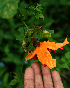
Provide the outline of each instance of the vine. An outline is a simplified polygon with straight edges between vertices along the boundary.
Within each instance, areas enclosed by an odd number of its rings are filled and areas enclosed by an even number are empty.
[[[19,14],[19,18],[20,18],[23,25],[23,27],[21,27],[17,30],[20,32],[20,35],[15,39],[18,40],[22,41],[22,48],[25,53],[26,51],[25,57],[27,54],[28,53],[32,53],[32,50],[33,52],[36,48],[36,47],[40,46],[40,44],[39,40],[43,38],[41,37],[51,37],[51,34],[55,33],[54,32],[54,30],[51,30],[47,29],[41,25],[41,26],[35,24],[37,23],[33,23],[33,25],[34,27],[29,29],[28,25],[23,21],[26,20],[28,15],[32,14],[36,17],[35,18],[39,20],[41,17],[41,21],[43,19],[44,21],[44,17],[42,13],[41,9],[43,9],[40,4],[37,3],[37,6],[35,7],[36,6],[32,7],[34,6],[29,7],[25,7],[22,12],[20,11],[22,10],[18,9]],[[20,78],[16,76],[14,76],[15,79],[11,81],[10,85],[15,85],[17,83],[21,84],[20,83]],[[35,60],[36,60],[37,56],[36,55],[32,58]],[[50,53],[51,49],[50,49],[49,48],[47,49]],[[32,10],[31,11],[27,10],[28,8]],[[56,50],[52,50],[55,52],[53,53],[56,53]],[[21,76],[22,74],[22,69],[21,70]],[[62,57],[62,61],[65,61],[63,59]],[[23,68],[23,62],[22,64],[22,68]],[[64,48],[60,48],[61,50]],[[46,66],[45,63],[44,66]],[[68,66],[67,67],[69,70]]]

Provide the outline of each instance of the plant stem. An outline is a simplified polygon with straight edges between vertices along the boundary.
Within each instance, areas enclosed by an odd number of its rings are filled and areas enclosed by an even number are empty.
[[[22,24],[23,22],[26,27],[28,30],[28,26],[24,23],[26,22],[22,21]]]

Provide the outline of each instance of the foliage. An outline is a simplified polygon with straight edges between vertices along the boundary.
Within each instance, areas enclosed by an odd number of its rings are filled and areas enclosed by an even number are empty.
[[[32,62],[38,62],[41,67],[41,63],[37,60],[39,59],[35,60],[37,61],[33,60],[29,60],[27,64],[25,62],[25,57],[28,53],[29,47],[32,46],[33,42],[31,42],[31,34],[32,32],[34,37],[37,41],[41,42],[49,40],[51,42],[55,41],[56,44],[56,42],[60,43],[63,42],[63,41],[66,37],[68,34],[67,40],[70,41],[70,34],[69,36],[70,30],[70,25],[69,27],[70,21],[69,22],[70,16],[70,1],[64,0],[44,0],[38,0],[39,4],[38,5],[36,1],[35,2],[29,1],[17,0],[11,1],[13,0],[1,0],[0,3],[0,62],[2,62],[5,64],[0,64],[0,88],[23,88],[24,86],[24,75],[26,68],[31,67]],[[69,85],[70,81],[68,73],[70,74],[70,61],[69,63],[70,56],[69,58],[70,51],[69,46],[70,48],[70,44],[66,44],[68,45],[64,46],[64,51],[60,52],[59,48],[56,54],[51,51],[51,53],[52,57],[57,59],[56,68],[54,68],[50,70],[52,74],[53,69],[54,70],[56,70],[60,73],[64,86],[64,88],[69,88],[70,84]],[[47,34],[48,36],[43,37],[44,35],[41,36],[42,33],[43,35],[42,31],[36,33],[37,29],[33,30],[35,28],[31,25],[34,23],[36,23],[36,25],[40,25],[44,27],[44,30],[48,31],[45,34]],[[22,49],[22,45],[24,39],[27,45],[27,41],[29,41],[27,47],[25,48],[26,52],[25,53]],[[14,72],[18,75],[16,76],[14,76],[14,74],[9,72]],[[31,5],[35,6],[37,7],[25,8],[26,7],[30,7]],[[49,36],[51,32],[51,37],[49,37]],[[28,36],[28,38],[24,38],[27,36]],[[13,85],[12,81],[13,82],[15,83]],[[38,28],[38,29],[42,29],[40,28]],[[19,20],[22,19],[24,20]],[[13,81],[15,81],[16,79],[16,82]],[[37,6],[35,5],[37,4]],[[41,14],[42,13],[44,14]],[[41,20],[42,19],[44,20]],[[9,85],[10,84],[12,85]]]
[[[66,68],[70,70],[70,59],[69,61],[70,57],[70,52],[69,52],[64,55],[66,56],[61,58],[61,59],[63,62],[64,63],[60,66],[63,68]]]
[[[19,0],[15,1],[17,0],[14,0],[12,3],[12,0],[8,1],[10,0],[0,0],[0,17],[8,19],[12,18],[17,12],[17,11]]]
[[[28,51],[26,52],[33,50],[34,49],[36,48],[32,48],[33,49],[29,48],[30,49],[32,50],[29,50],[28,49],[26,50],[26,47],[29,41],[30,45],[29,43],[29,46],[31,47],[33,45],[30,43],[32,41],[31,38],[34,37],[36,39],[41,39],[42,37],[46,37],[50,36],[51,38],[51,33],[47,32],[49,33],[45,33],[41,30],[40,26],[36,27],[38,26],[35,27],[34,25],[34,28],[30,29],[28,27],[23,20],[24,20],[28,17],[27,16],[26,14],[30,14],[30,12],[28,10],[24,9],[23,10],[21,13],[20,10],[21,12],[20,8],[19,8],[20,15],[19,15],[21,19],[22,23],[27,27],[21,28],[19,28],[18,31],[22,33],[18,36],[17,40],[23,41],[22,47],[23,45],[23,49],[25,52]],[[39,18],[43,18],[44,21],[44,17],[42,13],[41,9],[43,9],[40,4],[38,4],[38,2],[36,7],[37,8],[31,7],[35,10],[31,12],[35,15],[36,19],[40,20],[39,19]],[[49,30],[48,28],[48,30],[53,33],[54,32],[53,30]],[[47,31],[46,27],[45,30],[46,31]],[[26,36],[28,37],[30,38],[26,38]],[[33,36],[30,35],[33,34]],[[43,30],[44,30],[44,29],[43,28]],[[29,37],[30,36],[32,37]],[[25,43],[24,44],[24,42],[25,42]],[[53,32],[52,32],[52,31],[53,31]]]

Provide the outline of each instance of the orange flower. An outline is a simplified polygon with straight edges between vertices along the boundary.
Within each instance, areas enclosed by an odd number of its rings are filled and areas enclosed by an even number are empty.
[[[56,67],[56,59],[52,59],[52,57],[49,51],[48,52],[48,48],[53,50],[57,50],[57,49],[62,47],[66,45],[66,44],[70,44],[69,43],[67,40],[67,38],[66,38],[63,43],[56,43],[55,45],[55,42],[49,42],[49,39],[46,43],[46,41],[42,42],[40,42],[40,46],[36,47],[36,49],[29,54],[29,51],[28,54],[25,58],[27,62],[27,60],[32,58],[37,54],[37,56],[39,60],[41,63],[46,65],[51,69],[55,67]]]

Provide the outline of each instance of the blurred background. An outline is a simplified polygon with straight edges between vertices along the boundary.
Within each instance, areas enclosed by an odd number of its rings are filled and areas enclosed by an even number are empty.
[[[65,39],[67,36],[67,40],[70,42],[70,0],[16,0],[0,0],[0,88],[23,88],[24,86],[24,75],[26,68],[31,67],[31,64],[36,61],[32,60],[24,61],[25,56],[25,52],[22,49],[22,41],[21,43],[18,39],[17,41],[16,38],[19,34],[19,32],[17,31],[19,27],[22,27],[22,25],[21,21],[19,17],[19,14],[17,9],[20,8],[21,10],[22,11],[24,7],[36,6],[38,4],[36,3],[41,4],[42,8],[43,8],[42,12],[44,16],[44,20],[39,20],[35,19],[34,15],[28,16],[28,17],[25,21],[25,23],[30,27],[28,28],[32,28],[34,26],[31,24],[36,23],[36,25],[40,25],[50,30],[54,30],[54,34],[50,37],[44,38],[45,39],[40,41],[45,41],[49,40],[50,42],[54,42],[55,40],[55,43],[62,43]],[[65,49],[62,51],[58,49],[56,54],[52,51],[50,52],[54,60],[56,57],[56,63],[57,61],[56,67],[50,70],[51,72],[51,76],[53,70],[57,70],[60,74],[64,87],[65,88],[70,88],[70,70],[69,70],[66,68],[61,67],[62,63],[63,64],[61,60],[62,57],[65,57],[65,53],[70,52],[69,46],[70,48],[70,43],[63,47]],[[9,85],[11,81],[12,79],[13,81],[15,74],[13,73],[16,73],[18,77],[19,79],[20,77],[20,82],[16,83],[14,84],[16,85]],[[38,62],[41,67],[41,64],[38,60]],[[21,68],[23,73],[22,75],[21,73]],[[68,66],[70,67],[70,63]],[[69,62],[68,60],[67,64]]]

